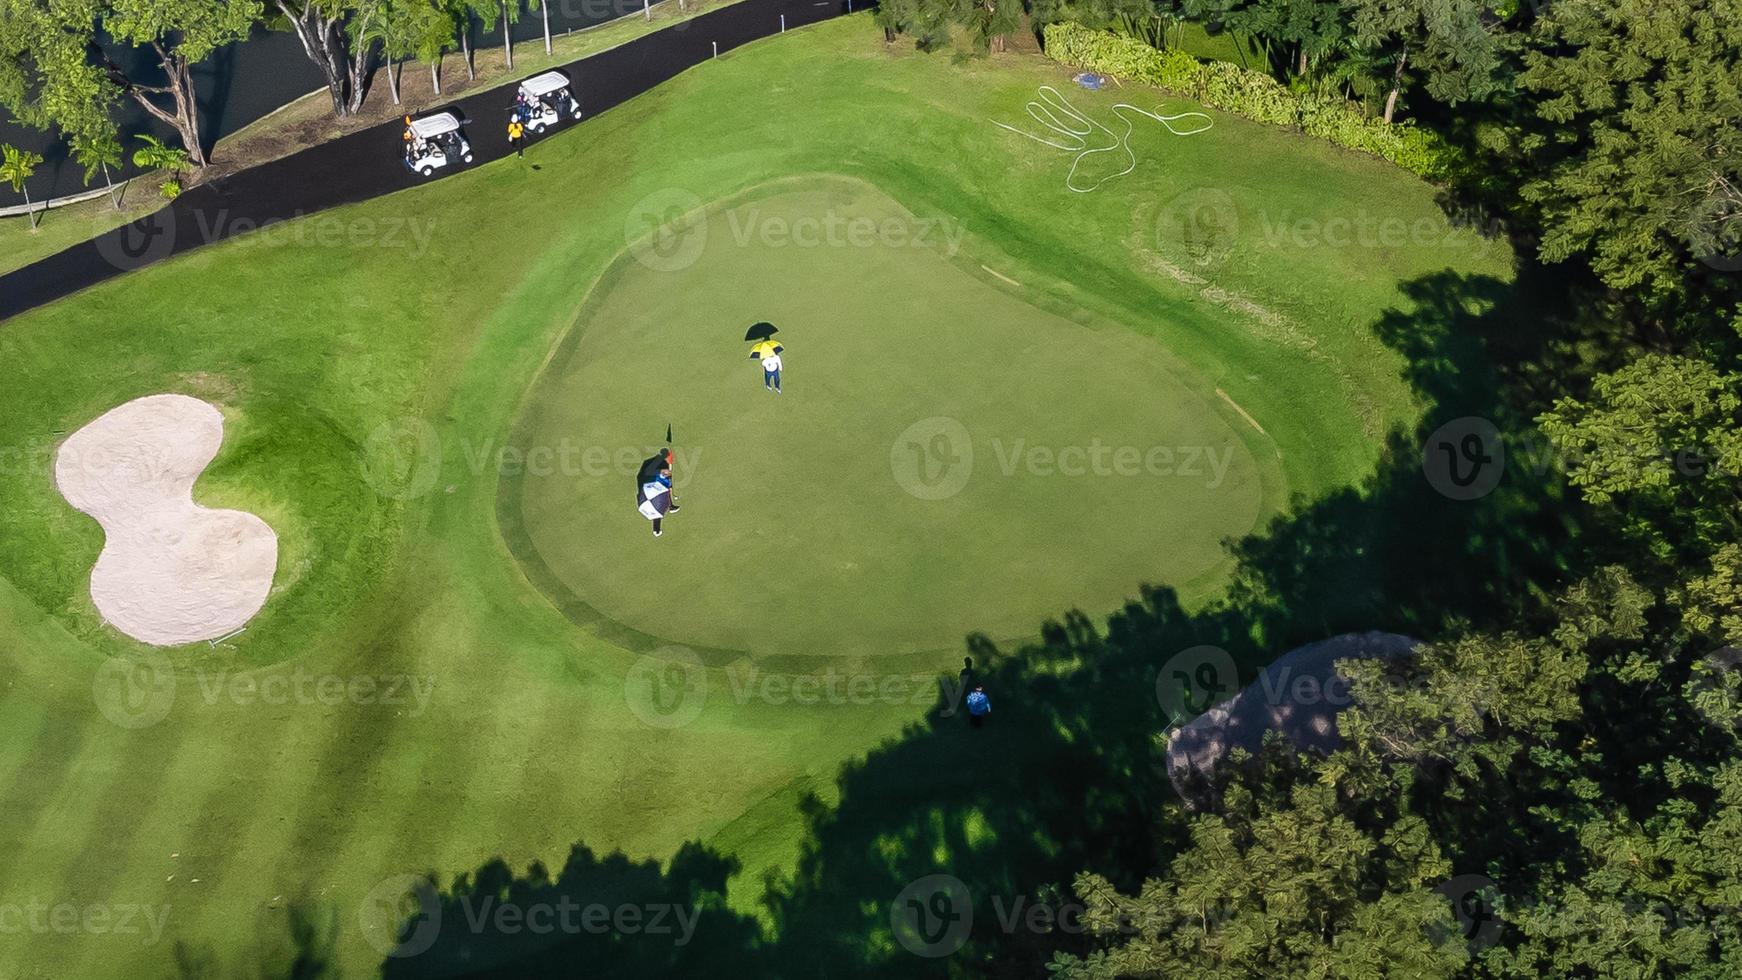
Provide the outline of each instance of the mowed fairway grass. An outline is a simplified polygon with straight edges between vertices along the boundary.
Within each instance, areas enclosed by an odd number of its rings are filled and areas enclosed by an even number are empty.
[[[754,909],[762,875],[794,860],[804,792],[829,796],[837,767],[923,717],[933,677],[954,670],[965,632],[1019,638],[1075,603],[1099,617],[1148,581],[1210,599],[1228,572],[1218,539],[1262,529],[1263,517],[1363,477],[1384,433],[1417,415],[1397,358],[1371,332],[1403,281],[1443,269],[1509,276],[1506,251],[1446,227],[1427,187],[1384,164],[1230,117],[1196,138],[1139,132],[1140,170],[1088,196],[1064,189],[1068,157],[992,127],[1063,71],[1039,59],[954,60],[888,48],[863,15],[756,43],[510,159],[380,200],[189,254],[0,326],[0,640],[0,903],[147,908],[162,916],[162,935],[28,929],[0,940],[0,974],[128,977],[173,974],[178,942],[235,975],[282,954],[293,902],[334,910],[341,965],[362,976],[380,959],[358,922],[371,888],[397,874],[433,871],[444,881],[491,858],[559,865],[573,842],[660,860],[697,838],[740,859],[734,904]],[[65,435],[125,400],[166,390],[207,398],[226,412],[226,442],[195,498],[260,514],[282,542],[274,594],[247,632],[223,645],[150,652],[105,628],[86,594],[102,533],[53,490],[51,452]],[[1079,444],[1232,447],[1224,481],[1004,473],[1000,460],[1018,438],[1056,451]],[[618,468],[536,471],[516,453],[545,446],[652,451],[669,423],[688,462],[668,535],[654,542]],[[734,237],[733,215],[795,218],[837,213],[950,224],[956,247],[790,247]],[[686,645],[707,668],[680,715],[652,716],[638,697],[647,654]],[[759,317],[779,323],[792,355],[787,395],[765,395],[738,337]],[[973,452],[972,474],[955,494],[927,500],[956,445],[918,422],[955,419]],[[795,700],[790,681],[836,669],[873,679],[876,696]],[[1417,232],[1328,244],[1316,229],[1395,218]],[[705,210],[706,246],[683,268],[661,268],[693,239],[686,201]],[[1104,112],[1129,91],[1071,94],[1082,108]],[[360,681],[398,684],[395,704]]]

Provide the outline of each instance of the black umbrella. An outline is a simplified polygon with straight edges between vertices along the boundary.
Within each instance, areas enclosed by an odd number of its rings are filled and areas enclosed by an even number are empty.
[[[744,338],[746,342],[753,342],[767,339],[777,332],[777,328],[771,323],[763,321],[751,326],[747,331]]]
[[[638,470],[636,477],[636,484],[637,504],[641,499],[641,488],[656,478],[661,470],[670,466],[666,450],[662,449],[659,453],[643,461]]]

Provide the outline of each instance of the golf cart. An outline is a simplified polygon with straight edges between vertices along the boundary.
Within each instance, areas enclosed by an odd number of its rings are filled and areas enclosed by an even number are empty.
[[[441,112],[409,122],[405,136],[405,163],[407,168],[426,177],[433,176],[436,170],[460,161],[470,163],[473,159],[472,149],[462,134],[460,121],[452,112]]]
[[[579,119],[581,115],[580,105],[571,92],[569,79],[559,71],[550,71],[524,80],[518,87],[515,111],[519,113],[522,124],[533,133],[541,134],[562,120],[565,113],[572,119]]]

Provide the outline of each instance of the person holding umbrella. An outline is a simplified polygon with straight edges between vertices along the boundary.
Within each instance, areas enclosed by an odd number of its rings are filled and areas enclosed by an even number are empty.
[[[658,454],[642,462],[636,477],[636,496],[637,510],[652,523],[654,537],[661,536],[664,516],[679,510],[672,492],[671,465],[671,451],[663,448]]]
[[[750,327],[746,334],[745,341],[754,343],[749,357],[760,362],[764,372],[765,389],[778,394],[782,393],[781,385],[782,359],[783,346],[770,338],[778,331],[770,322],[760,322]]]

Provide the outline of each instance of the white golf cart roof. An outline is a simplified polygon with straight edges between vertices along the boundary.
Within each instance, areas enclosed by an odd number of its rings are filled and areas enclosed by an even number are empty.
[[[570,80],[561,72],[553,70],[527,79],[520,83],[520,88],[530,97],[538,98],[569,88]]]
[[[457,132],[460,128],[460,124],[457,118],[450,113],[443,112],[430,116],[414,120],[410,125],[410,129],[415,136],[421,139],[428,139],[451,132]]]

